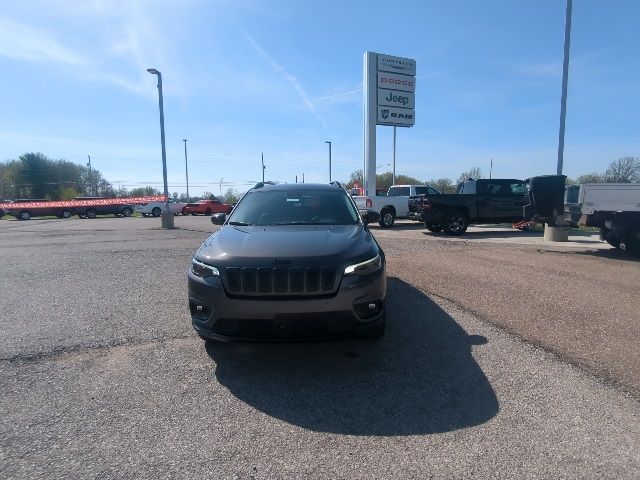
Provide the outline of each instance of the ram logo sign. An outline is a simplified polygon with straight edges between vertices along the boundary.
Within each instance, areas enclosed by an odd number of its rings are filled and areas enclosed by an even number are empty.
[[[379,125],[411,126],[415,124],[415,112],[413,109],[397,108],[392,107],[378,106],[377,123]]]

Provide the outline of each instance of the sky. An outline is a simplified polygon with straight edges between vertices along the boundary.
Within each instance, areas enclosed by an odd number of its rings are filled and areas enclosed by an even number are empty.
[[[183,139],[187,139],[190,195],[235,188],[242,191],[261,178],[261,155],[263,151],[267,180],[284,181],[328,182],[328,144],[332,141],[332,179],[345,180],[363,164],[362,75],[365,50],[416,59],[416,126],[397,130],[397,172],[424,180],[445,177],[457,179],[461,172],[479,166],[486,177],[493,159],[493,177],[523,178],[556,172],[565,13],[564,0],[474,0],[382,2],[363,1],[121,0],[24,0],[0,0],[0,161],[13,159],[26,152],[41,152],[51,158],[86,163],[88,158],[116,186],[161,186],[162,176],[158,99],[155,77],[145,71],[148,67],[162,71],[169,191],[183,193],[186,189]],[[640,156],[640,28],[640,2],[633,0],[575,0],[573,10],[564,171],[570,177],[605,169],[610,162],[624,156]],[[377,171],[389,171],[392,158],[392,127],[377,126]]]

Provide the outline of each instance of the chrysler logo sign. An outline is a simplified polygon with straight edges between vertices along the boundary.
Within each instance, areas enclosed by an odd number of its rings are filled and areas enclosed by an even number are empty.
[[[416,61],[411,59],[378,54],[377,70],[380,71],[394,72],[414,76],[416,73]]]

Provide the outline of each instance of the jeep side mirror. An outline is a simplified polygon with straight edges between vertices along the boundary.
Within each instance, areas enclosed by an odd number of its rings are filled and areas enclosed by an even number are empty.
[[[225,223],[227,215],[224,213],[218,213],[211,216],[211,220],[212,224],[217,225],[222,225]]]
[[[365,210],[359,210],[360,215],[364,224],[367,225],[370,223],[375,223],[379,221],[381,217],[380,218],[380,214],[376,211],[372,209],[367,209]]]

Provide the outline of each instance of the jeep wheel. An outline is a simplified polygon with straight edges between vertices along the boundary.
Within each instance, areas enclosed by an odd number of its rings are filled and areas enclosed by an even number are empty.
[[[441,225],[435,224],[429,224],[425,223],[425,228],[430,231],[433,232],[439,232],[443,229]]]
[[[151,214],[155,217],[159,217],[161,214],[161,209],[158,207],[154,207],[152,210]]]
[[[71,217],[72,215],[70,211],[68,210],[63,210],[61,213],[61,218],[67,219]]]
[[[93,209],[88,209],[85,213],[86,218],[93,219],[97,218],[96,217],[96,211]]]
[[[32,214],[28,211],[21,211],[18,217],[21,220],[27,220],[31,219]]]
[[[121,215],[125,217],[129,217],[132,215],[133,211],[130,207],[126,207],[122,209]]]
[[[382,228],[389,228],[393,227],[395,221],[395,217],[393,213],[390,209],[384,209],[381,211],[381,215],[380,219],[379,224]]]
[[[464,213],[460,212],[453,212],[448,214],[445,218],[443,227],[445,231],[448,235],[454,236],[458,236],[463,234],[467,229],[469,225],[469,221],[467,217]]]

